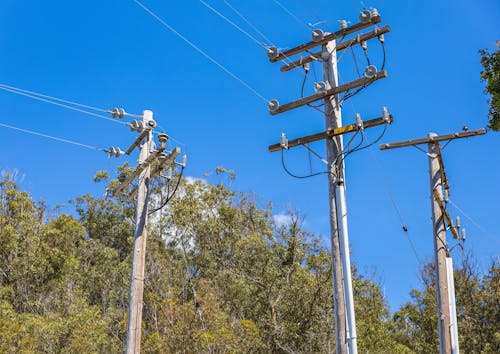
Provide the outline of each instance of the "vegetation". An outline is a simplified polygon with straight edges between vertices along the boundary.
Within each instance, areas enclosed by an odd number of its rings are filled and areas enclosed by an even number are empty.
[[[165,210],[153,215],[148,243],[143,322],[143,349],[145,353],[335,353],[330,257],[318,238],[302,229],[300,216],[290,211],[288,223],[278,224],[273,220],[271,206],[260,208],[252,195],[231,191],[221,183],[213,185],[198,181],[188,183],[183,180],[178,198],[174,198]],[[123,351],[126,334],[130,259],[134,219],[133,206],[86,195],[73,200],[78,218],[64,214],[49,218],[44,202],[35,202],[27,192],[20,191],[11,177],[7,176],[0,181],[0,353],[115,353]],[[360,353],[437,353],[436,333],[437,326],[433,285],[432,268],[427,266],[423,271],[424,290],[412,290],[412,301],[391,316],[379,285],[357,272],[353,275]],[[500,267],[493,263],[488,274],[481,278],[468,262],[457,274],[460,339],[464,352],[493,353],[500,351]]]
[[[489,103],[490,103],[489,114],[489,127],[494,130],[499,131],[500,129],[500,49],[498,49],[491,53],[485,50],[480,50],[481,58],[481,63],[484,69],[481,73],[481,80],[486,82],[486,93],[491,96]],[[497,40],[497,47],[499,42]]]

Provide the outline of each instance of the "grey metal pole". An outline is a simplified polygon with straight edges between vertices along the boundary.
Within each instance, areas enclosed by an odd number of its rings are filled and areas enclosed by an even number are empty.
[[[150,166],[148,165],[141,173],[139,177],[137,193],[136,224],[134,235],[132,269],[130,284],[130,288],[126,353],[129,354],[136,354],[140,353],[141,345],[141,339],[143,300],[144,279],[147,233],[148,211],[148,203],[150,175]],[[152,131],[141,141],[139,160],[139,165],[149,158],[152,137]],[[153,112],[146,109],[143,113],[143,119],[144,126],[147,126],[148,122],[153,119]]]
[[[439,146],[439,142],[429,142],[428,147],[431,194],[433,221],[433,233],[435,254],[436,280],[436,287],[438,310],[438,321],[440,344],[440,354],[451,354],[450,309],[448,286],[446,259],[448,255],[448,251],[446,241],[446,228],[444,222],[444,217],[434,194],[435,193],[439,196],[440,200],[443,200],[442,190],[441,169],[438,156]],[[438,135],[430,132],[429,139]]]
[[[343,152],[343,139],[341,135],[327,140],[327,159],[329,172],[328,176],[331,232],[332,264],[336,333],[336,347],[337,353],[357,354],[356,332],[355,323],[349,250],[347,228],[347,220],[345,198],[344,171],[343,163],[337,164],[337,157]],[[323,77],[328,89],[338,86],[337,56],[335,47],[336,42],[332,41],[323,46]],[[325,100],[325,124],[327,130],[342,127],[341,109],[338,94]]]

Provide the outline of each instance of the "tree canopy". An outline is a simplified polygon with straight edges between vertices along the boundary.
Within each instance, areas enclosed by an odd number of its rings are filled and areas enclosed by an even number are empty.
[[[270,203],[260,207],[255,196],[230,190],[223,183],[209,184],[201,180],[182,181],[178,195],[162,211],[152,215],[147,249],[144,302],[142,347],[145,353],[335,353],[330,255],[319,238],[303,229],[301,216],[291,211],[287,223],[276,223]],[[73,199],[77,214],[49,216],[44,202],[35,202],[27,192],[20,191],[12,178],[6,175],[0,183],[0,353],[111,353],[123,351],[126,333],[129,278],[134,219],[133,206],[110,199],[100,199],[87,195]],[[430,265],[423,272],[423,290],[412,290],[412,300],[391,316],[379,284],[356,270],[353,275],[359,346],[360,352],[389,353],[422,353],[437,352],[437,326],[432,271]],[[457,285],[460,341],[465,352],[492,353],[500,350],[499,264],[493,264],[486,276],[480,276],[471,266],[457,272]]]
[[[490,52],[486,50],[480,50],[481,58],[481,63],[483,67],[483,71],[481,73],[481,80],[486,82],[485,92],[491,96],[489,101],[490,105],[488,117],[489,117],[489,127],[494,130],[499,131],[500,129],[500,49],[495,50],[497,51]],[[497,47],[499,42],[497,40]]]

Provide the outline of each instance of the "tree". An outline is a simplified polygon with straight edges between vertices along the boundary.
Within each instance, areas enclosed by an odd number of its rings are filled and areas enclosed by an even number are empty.
[[[486,82],[485,92],[491,96],[489,101],[490,105],[489,112],[489,127],[494,130],[499,131],[500,129],[500,49],[498,49],[490,53],[486,50],[480,50],[481,58],[481,63],[483,67],[483,71],[481,73],[481,80]],[[499,42],[497,40],[497,47],[499,46]]]
[[[487,354],[500,352],[500,265],[497,260],[490,266],[487,273],[482,276],[477,270],[471,256],[466,256],[463,261],[460,269],[454,271],[459,341],[461,351],[468,353],[482,353]],[[437,309],[434,270],[434,264],[426,264],[422,270],[422,278],[424,285],[424,290],[411,290],[412,302],[405,304],[399,311],[394,314],[394,327],[393,334],[395,339],[404,344],[416,353],[430,353],[439,351],[437,320]]]

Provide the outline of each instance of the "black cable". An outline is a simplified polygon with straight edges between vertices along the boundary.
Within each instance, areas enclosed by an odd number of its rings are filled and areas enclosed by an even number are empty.
[[[304,69],[305,74],[304,77],[301,87],[301,98],[305,97],[304,96],[304,92],[305,86],[309,72],[309,70]]]
[[[291,176],[292,177],[299,179],[305,179],[313,177],[320,175],[326,174],[330,174],[330,172],[320,172],[308,175],[303,176],[295,175],[294,173],[290,172],[286,166],[284,159],[284,149],[281,149],[281,160],[283,168],[287,174]]]
[[[171,194],[172,195],[168,195],[168,189],[167,192],[167,198],[163,204],[159,207],[149,212],[148,215],[150,215],[164,208],[168,203],[175,195],[178,188],[182,179],[183,171],[184,171],[184,167],[182,167],[181,171],[180,171],[176,186]]]
[[[382,47],[383,55],[383,60],[381,68],[381,71],[384,70],[386,61],[386,51],[384,42],[380,42]]]
[[[365,55],[365,57],[367,61],[367,65],[370,66],[371,64],[368,54],[367,49],[363,49],[363,51]]]

